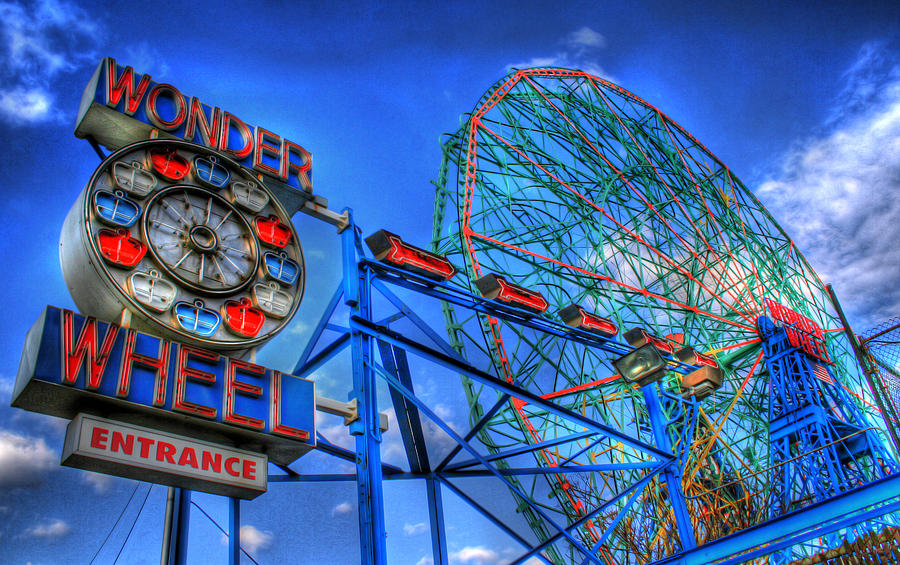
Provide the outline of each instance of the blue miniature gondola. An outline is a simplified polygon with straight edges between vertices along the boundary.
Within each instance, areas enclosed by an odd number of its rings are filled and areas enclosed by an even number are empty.
[[[175,304],[174,309],[175,317],[181,328],[202,337],[210,337],[215,333],[221,322],[221,318],[218,313],[213,310],[204,307],[204,303],[199,300],[192,302],[179,302]]]
[[[228,185],[231,177],[230,173],[226,168],[219,164],[217,158],[213,156],[207,158],[198,156],[193,159],[194,166],[197,178],[200,182],[212,188],[220,189]]]
[[[117,191],[114,193],[102,190],[100,190],[95,193],[93,198],[95,211],[99,220],[109,225],[128,228],[134,224],[140,215],[141,209],[139,205],[126,197],[123,192]]]
[[[285,285],[293,285],[297,282],[300,271],[299,265],[294,261],[289,258],[283,253],[277,254],[273,252],[266,252],[263,257],[267,275],[271,278]]]

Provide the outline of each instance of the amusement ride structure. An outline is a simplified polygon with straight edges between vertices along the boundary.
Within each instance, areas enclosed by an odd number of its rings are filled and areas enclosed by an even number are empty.
[[[313,357],[305,353],[295,374],[308,375],[344,340],[352,340],[357,394],[376,404],[368,379],[387,382],[409,459],[409,469],[380,467],[376,412],[369,412],[369,428],[357,436],[361,523],[364,562],[380,562],[378,480],[422,477],[428,484],[435,563],[447,563],[438,484],[462,497],[524,547],[514,563],[770,563],[819,562],[843,543],[890,563],[898,496],[894,405],[858,363],[859,342],[845,322],[839,304],[791,240],[749,190],[709,150],[665,114],[619,86],[577,70],[539,68],[513,72],[486,92],[460,130],[447,138],[436,193],[433,239],[428,253],[383,230],[366,239],[379,264],[363,257],[360,235],[345,234],[345,281],[309,345],[312,352],[342,299],[353,308],[347,333]],[[459,373],[470,409],[468,431],[457,433],[416,395],[408,365],[407,352]],[[502,482],[531,534],[522,533],[463,492],[455,480],[485,474]],[[448,337],[444,339],[391,290],[398,286],[441,305]],[[421,420],[431,420],[459,444],[444,457],[428,456]],[[373,313],[373,298],[388,302],[393,313]],[[396,331],[397,319],[414,327],[412,334]]]
[[[513,71],[486,92],[457,133],[447,136],[436,186],[432,239],[427,250],[388,230],[362,231],[349,209],[335,215],[310,194],[297,196],[221,153],[221,149],[164,137],[132,143],[105,159],[66,221],[64,267],[75,287],[87,289],[99,281],[115,291],[102,304],[89,289],[72,295],[106,323],[101,345],[91,318],[72,330],[73,313],[62,313],[67,385],[78,382],[83,356],[91,377],[78,399],[97,399],[109,352],[117,352],[115,316],[127,336],[121,367],[153,371],[156,384],[144,412],[165,407],[169,349],[177,353],[176,411],[215,419],[216,409],[185,402],[185,386],[225,381],[225,421],[207,434],[232,447],[253,444],[270,458],[269,482],[346,481],[357,483],[361,563],[387,563],[384,481],[423,481],[435,565],[450,564],[443,496],[455,496],[520,547],[512,563],[679,564],[806,564],[853,556],[861,563],[900,563],[900,486],[895,389],[897,325],[890,322],[858,340],[834,296],[762,204],[705,146],[655,107],[604,79],[574,69],[538,68]],[[285,327],[302,297],[306,266],[289,214],[300,209],[339,227],[344,274],[290,376],[255,366],[255,347]],[[300,385],[348,351],[352,377],[347,403],[309,395],[309,409],[343,416],[356,445],[348,450],[301,423],[286,426],[280,418],[301,403],[280,387]],[[189,496],[175,480],[171,494],[163,562],[184,564]],[[108,81],[91,111],[110,113],[133,75],[110,60],[101,64],[91,88]],[[292,462],[309,448],[351,462],[355,473],[301,473]],[[461,392],[469,414],[464,425],[441,413],[423,375]],[[393,409],[405,461],[382,460],[389,407]],[[238,496],[230,499],[229,563],[240,563]],[[147,104],[182,99],[166,84],[153,86]],[[261,167],[271,174],[308,171],[285,152],[280,168]],[[259,140],[260,160],[275,154],[274,133]],[[169,339],[145,336],[140,353],[130,323]],[[146,129],[168,124],[151,106]],[[53,410],[83,422],[73,402]],[[223,360],[198,345],[250,358]],[[267,441],[260,432],[270,419],[278,439]],[[288,211],[277,200],[286,193],[300,200]],[[263,376],[273,392],[240,380]],[[38,392],[57,386],[41,373]],[[36,401],[22,406],[54,415]],[[131,398],[123,387],[108,396]],[[205,359],[204,371],[187,366]]]

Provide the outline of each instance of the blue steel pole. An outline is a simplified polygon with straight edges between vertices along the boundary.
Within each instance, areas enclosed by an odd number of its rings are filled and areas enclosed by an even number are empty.
[[[682,489],[681,484],[682,469],[675,466],[680,459],[676,460],[667,465],[663,472],[663,477],[666,483],[670,501],[673,508],[676,523],[683,550],[687,550],[696,547],[697,543]],[[659,400],[659,394],[658,383],[654,382],[642,388],[643,393],[651,422],[653,434],[658,448],[668,453],[672,453],[672,447]]]
[[[240,499],[231,496],[229,503],[229,546],[228,561],[229,565],[240,565]]]
[[[380,455],[381,434],[374,375],[371,366],[374,351],[372,337],[354,329],[351,338],[353,377],[353,396],[357,401],[360,419],[351,424],[350,431],[355,436],[361,563],[365,565],[387,565],[386,554],[383,493],[382,488],[382,467]],[[353,222],[352,212],[347,208],[350,225],[342,234],[342,246],[344,270],[344,299],[346,304],[351,307],[354,315],[371,322],[371,284],[369,272],[358,268],[359,231]]]
[[[449,565],[447,548],[441,488],[440,484],[434,476],[431,476],[426,479],[427,501],[428,499],[434,565]]]

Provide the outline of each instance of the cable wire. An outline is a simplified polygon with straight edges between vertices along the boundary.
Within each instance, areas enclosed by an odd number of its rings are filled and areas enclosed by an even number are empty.
[[[154,485],[152,483],[147,491],[139,509],[125,538],[119,550],[113,563],[115,565],[133,531],[137,521],[145,505],[151,491]]]
[[[226,537],[230,537],[228,532],[221,526],[201,507],[193,500],[191,500],[191,504],[200,510]],[[259,563],[240,545],[241,552],[249,558],[255,565],[259,565]]]
[[[104,547],[115,529],[118,525],[121,519],[134,497],[141,482],[136,482],[133,490],[128,500],[114,523],[107,534],[104,540],[92,557],[89,563],[92,564]]]

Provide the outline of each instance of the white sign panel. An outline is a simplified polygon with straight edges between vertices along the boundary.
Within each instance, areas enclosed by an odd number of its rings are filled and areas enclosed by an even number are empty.
[[[247,499],[252,499],[267,490],[267,456],[219,445],[86,414],[78,414],[68,426],[62,458],[63,465],[140,480]]]

